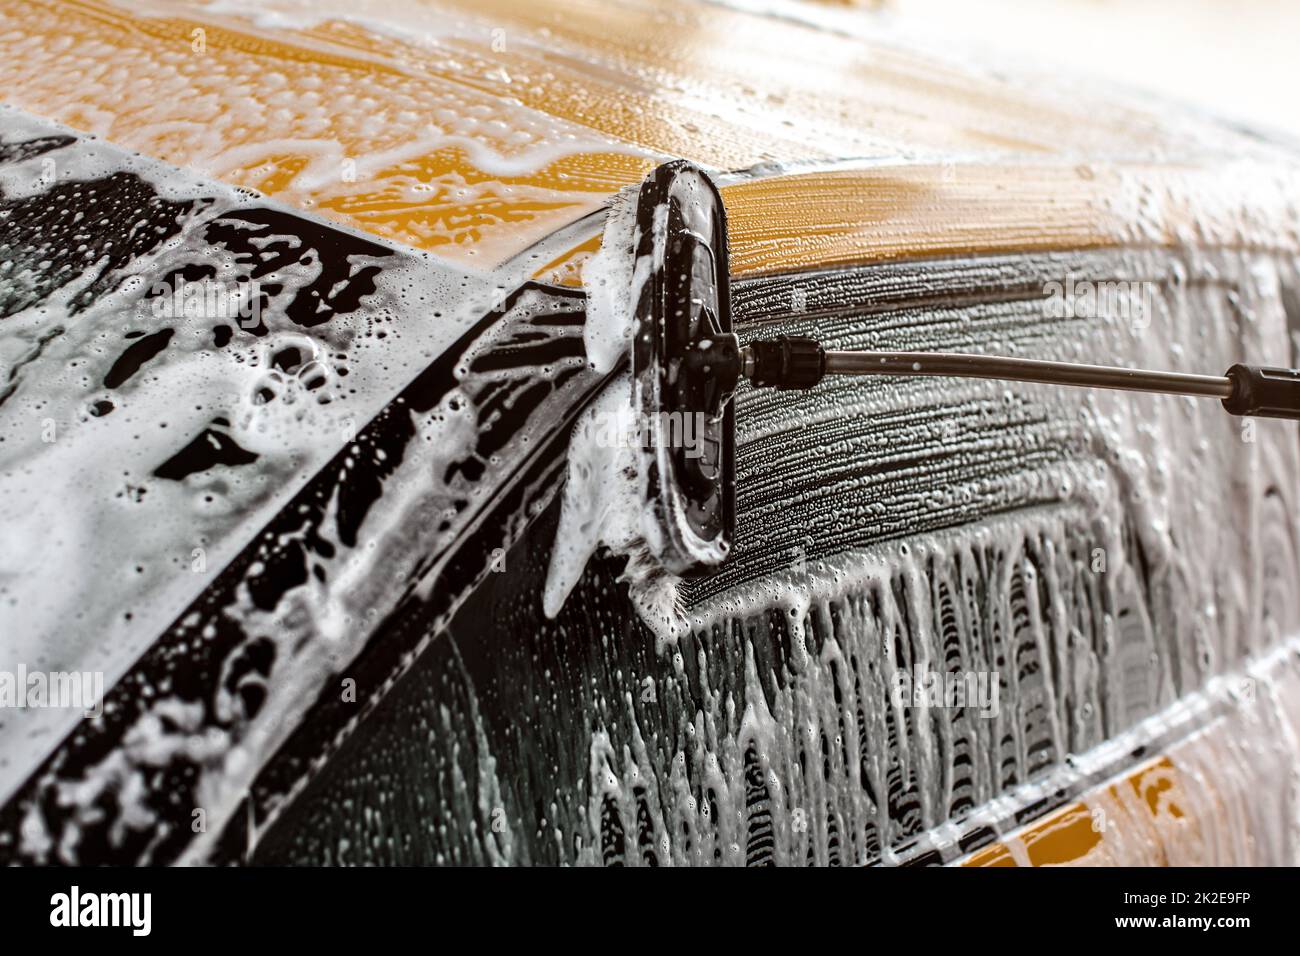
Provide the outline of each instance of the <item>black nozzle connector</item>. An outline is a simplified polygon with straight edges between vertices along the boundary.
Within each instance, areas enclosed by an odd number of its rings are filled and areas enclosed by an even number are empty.
[[[783,389],[808,389],[819,383],[825,375],[826,364],[824,348],[812,338],[783,335],[774,340],[754,342],[747,346],[750,360],[745,371],[753,385]]]
[[[723,406],[732,393],[741,374],[741,352],[738,337],[733,333],[707,332],[705,338],[686,349],[683,357],[684,367],[691,376],[690,384],[697,389],[708,389],[717,396],[712,400],[704,399],[705,404]],[[721,413],[719,408],[709,410],[714,414]]]
[[[1232,414],[1300,420],[1300,370],[1292,368],[1275,368],[1235,364],[1224,374],[1233,383],[1233,394],[1222,402],[1225,409]]]

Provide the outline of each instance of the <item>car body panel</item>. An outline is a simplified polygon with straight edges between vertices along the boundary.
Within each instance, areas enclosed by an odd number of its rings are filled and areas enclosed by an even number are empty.
[[[570,429],[605,381],[584,363],[581,284],[609,200],[668,156],[697,160],[720,178],[729,215],[736,326],[743,336],[810,332],[842,347],[1005,348],[1026,354],[1207,370],[1251,354],[1289,354],[1296,326],[1297,162],[1283,149],[1199,117],[1109,94],[952,62],[833,12],[796,22],[706,3],[198,4],[31,3],[0,2],[0,84],[25,123],[57,122],[40,136],[102,136],[104,150],[188,169],[189,186],[278,219],[281,239],[364,248],[354,266],[438,276],[455,287],[390,305],[399,343],[353,426],[307,448],[261,511],[246,506],[207,571],[152,599],[147,635],[113,666],[106,718],[40,739],[41,764],[7,767],[0,858],[31,861],[822,863],[1089,859],[1099,845],[1081,829],[1087,789],[1042,790],[1049,771],[1212,696],[1204,688],[1280,648],[1296,630],[1295,429],[1261,422],[1258,442],[1215,408],[1172,399],[916,381],[828,386],[816,395],[738,393],[738,548],[720,574],[679,587],[692,626],[675,653],[662,651],[629,603],[617,560],[599,556],[556,621],[539,609]],[[887,681],[940,653],[968,668],[998,673],[1012,704],[1000,722],[894,705]],[[1077,315],[1042,311],[1049,284],[1117,282],[1121,295]],[[1167,764],[1134,771],[1155,739],[1179,773],[1178,740],[1154,737],[1121,753],[1104,775],[1167,776]],[[147,254],[112,266],[116,283],[163,276]],[[51,183],[87,178],[52,150]],[[1231,832],[1253,846],[1271,824],[1260,816]],[[1293,659],[1259,682],[1270,707]],[[106,300],[108,328],[141,302]],[[229,383],[239,398],[257,394],[240,372]],[[154,360],[169,369],[179,354],[169,341]],[[1278,858],[1294,859],[1294,836],[1282,832]],[[26,157],[26,190],[44,168]]]

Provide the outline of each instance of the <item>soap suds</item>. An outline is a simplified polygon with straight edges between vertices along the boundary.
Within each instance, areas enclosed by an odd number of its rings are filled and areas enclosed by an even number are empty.
[[[569,446],[568,465],[555,544],[549,562],[543,604],[547,617],[556,617],[590,559],[602,545],[627,563],[619,579],[628,585],[630,599],[662,648],[672,642],[686,623],[676,591],[680,580],[662,569],[647,546],[643,455],[632,409],[630,373],[624,372],[610,381],[574,427]]]
[[[634,254],[639,233],[636,220],[639,189],[630,186],[614,196],[609,203],[600,248],[584,265],[582,270],[583,286],[587,296],[587,314],[584,337],[588,360],[596,371],[607,374],[630,357],[635,309],[639,288],[634,275]]]
[[[6,107],[0,111],[0,146],[55,137],[41,154],[0,166],[0,236],[10,249],[2,284],[13,303],[0,331],[0,518],[7,546],[0,550],[0,670],[24,664],[56,671],[101,670],[110,685],[291,496],[491,301],[491,285],[431,259],[332,227],[333,249],[311,249],[311,230],[290,237],[292,215],[229,186],[213,183]],[[0,798],[17,785],[30,760],[57,743],[78,715],[49,709],[15,711],[0,721]],[[79,222],[85,216],[174,230],[154,245],[137,228],[59,272],[59,261],[80,243],[93,251],[98,233]],[[208,290],[252,290],[261,301],[256,316],[225,308]],[[77,195],[80,212],[35,229],[38,206]],[[152,335],[161,348],[136,367],[123,357]]]
[[[550,557],[543,605],[548,618],[557,615],[590,559],[602,545],[627,562],[620,580],[627,582],[630,598],[662,647],[673,642],[685,622],[676,590],[680,579],[663,568],[655,556],[661,532],[646,501],[647,458],[631,372],[625,371],[612,379],[574,428],[569,447],[567,473],[555,546]],[[652,258],[634,255],[642,237],[637,219],[638,189],[630,187],[618,194],[609,206],[600,248],[583,268],[586,316],[583,335],[588,361],[597,372],[608,373],[630,359],[636,304],[652,269],[663,268],[667,206],[656,208],[653,226],[657,237]]]
[[[491,41],[491,24],[414,6],[407,18],[393,17],[390,6],[335,3],[328,9],[286,4],[278,14],[257,3],[219,5],[131,2],[120,12],[67,6],[56,13],[42,6],[12,8],[0,58],[0,85],[11,103],[117,144],[276,198],[281,202],[469,266],[487,270],[599,206],[652,159],[654,153],[530,105],[513,92],[519,86],[473,64],[459,43],[468,38]],[[208,32],[193,50],[190,29],[169,37],[177,17],[190,16]],[[334,43],[323,20],[366,37],[362,43]],[[247,42],[230,44],[223,23]],[[141,77],[148,77],[149,95],[139,96]]]

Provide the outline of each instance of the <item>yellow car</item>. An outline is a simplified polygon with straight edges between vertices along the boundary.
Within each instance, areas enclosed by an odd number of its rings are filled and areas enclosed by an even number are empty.
[[[711,414],[646,424],[637,370],[658,354],[630,315],[642,296],[688,283],[699,354],[734,341],[727,362],[754,362],[756,343],[814,340],[829,352],[955,353],[1205,374],[1254,360],[1290,367],[1300,327],[1300,167],[1293,149],[1179,109],[940,58],[863,14],[809,6],[787,17],[701,0],[426,0],[0,1],[0,860],[39,864],[145,863],[788,865],[1295,864],[1300,858],[1297,429],[1192,397],[921,374],[830,376],[805,390],[759,388],[735,366],[709,394]],[[675,226],[637,198],[683,181]]]

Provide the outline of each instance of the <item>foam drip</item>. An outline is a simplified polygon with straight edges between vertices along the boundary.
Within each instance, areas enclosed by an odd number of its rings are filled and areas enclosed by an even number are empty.
[[[518,708],[538,710],[522,752],[506,734],[495,738],[496,763],[531,781],[505,807],[526,833],[534,804],[546,806],[546,843],[519,844],[516,859],[603,864],[834,864],[955,860],[1072,799],[1101,800],[1096,786],[1133,771],[1136,750],[1169,755],[1187,789],[1180,806],[1214,814],[1218,794],[1233,807],[1200,851],[1198,831],[1163,812],[1150,837],[1135,804],[1106,810],[1136,828],[1132,845],[1107,844],[1116,859],[1280,860],[1296,842],[1291,796],[1250,808],[1250,793],[1297,760],[1286,688],[1296,684],[1298,535],[1292,506],[1297,440],[1285,423],[1257,422],[1253,441],[1213,403],[1118,393],[921,380],[877,383],[801,396],[741,391],[738,547],[731,561],[711,578],[682,585],[689,627],[654,650],[612,586],[619,562],[596,559],[557,618],[517,641],[499,671],[480,669],[482,687],[522,687]],[[1275,354],[1287,344],[1282,293],[1296,281],[1290,265],[1247,253],[1190,251],[1183,255],[1124,254],[1086,263],[1089,275],[1156,277],[1148,327],[1134,327],[1119,315],[1055,324],[1025,300],[788,316],[789,293],[774,280],[772,334],[803,331],[810,321],[836,345],[969,349],[1178,368],[1215,367],[1237,353]],[[893,681],[923,672],[996,675],[998,712],[896,701]],[[870,300],[945,287],[930,271],[916,281],[885,273]],[[968,264],[975,289],[1008,280],[1003,263]],[[585,741],[572,740],[572,712],[593,728]],[[1230,691],[1244,677],[1256,681],[1251,701]],[[1065,272],[1074,260],[1050,259],[1031,268]],[[809,305],[825,293],[804,278]]]
[[[612,379],[575,426],[569,444],[567,477],[562,494],[561,514],[548,568],[543,604],[547,617],[556,617],[592,557],[602,546],[627,562],[620,580],[628,584],[629,596],[661,646],[671,642],[686,622],[677,593],[679,579],[663,570],[647,546],[645,525],[653,520],[644,509],[644,472],[631,409],[631,377],[625,372]]]

